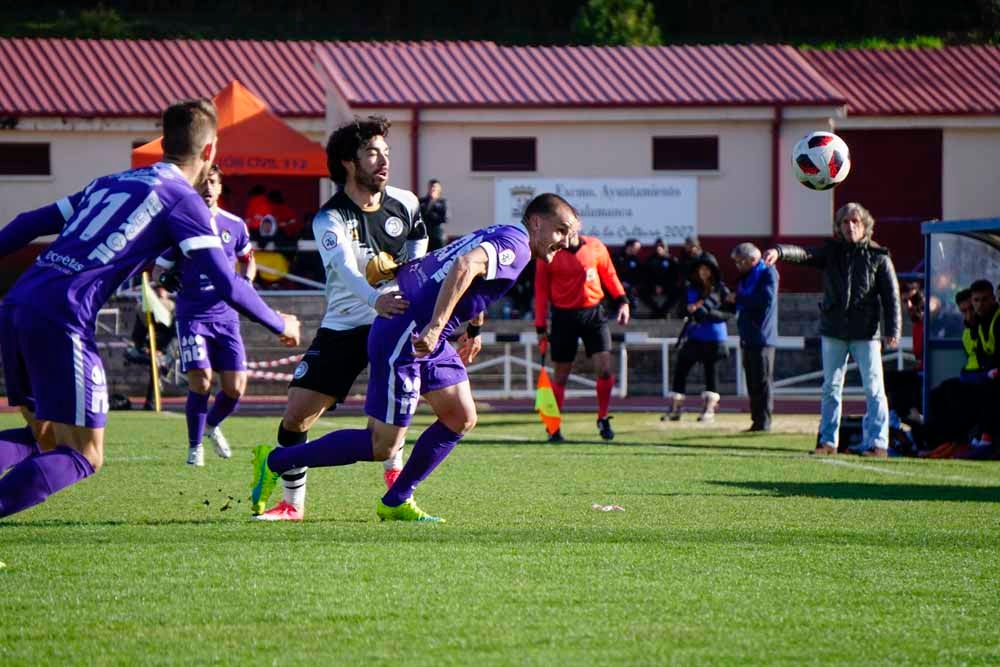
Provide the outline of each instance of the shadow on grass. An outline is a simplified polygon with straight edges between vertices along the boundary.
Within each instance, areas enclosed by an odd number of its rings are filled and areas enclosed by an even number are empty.
[[[825,498],[840,500],[880,500],[986,502],[995,503],[1000,502],[1000,487],[959,486],[951,485],[885,484],[836,482],[812,482],[804,483],[782,482],[756,482],[710,481],[708,483],[729,488],[750,490],[781,497],[802,497]]]
[[[932,548],[950,551],[968,548],[997,548],[997,537],[979,530],[961,531],[922,529],[909,531],[883,530],[861,527],[856,530],[816,528],[801,529],[775,528],[701,528],[639,527],[628,523],[627,514],[599,514],[580,507],[588,525],[560,523],[536,528],[463,526],[460,515],[449,516],[450,523],[443,525],[397,523],[381,524],[373,520],[327,518],[311,519],[303,524],[285,524],[241,530],[248,522],[232,523],[221,531],[217,523],[210,533],[191,529],[214,522],[167,520],[158,523],[105,521],[77,522],[46,520],[28,523],[0,525],[0,534],[5,534],[7,550],[22,548],[36,549],[41,545],[65,544],[74,546],[122,544],[133,550],[181,549],[184,543],[203,544],[208,537],[216,545],[230,544],[237,548],[256,542],[268,543],[293,536],[298,549],[327,548],[335,545],[362,548],[374,547],[394,550],[411,546],[448,545],[471,550],[516,545],[573,545],[646,544],[669,549],[701,548],[708,545],[806,546],[810,545],[869,546],[888,548]],[[137,542],[135,528],[173,527],[177,530],[146,531]],[[48,528],[42,540],[37,532],[25,529]],[[94,531],[94,527],[108,527],[116,530]]]
[[[799,446],[760,446],[750,443],[719,444],[699,443],[686,443],[673,440],[661,442],[623,442],[619,440],[607,441],[600,439],[580,439],[569,437],[566,442],[558,444],[550,444],[541,439],[536,441],[524,440],[495,440],[484,434],[481,440],[472,435],[462,442],[475,446],[548,446],[554,452],[561,448],[571,449],[577,446],[587,446],[598,445],[606,447],[610,450],[616,449],[660,447],[688,450],[693,454],[700,450],[708,452],[739,452],[743,455],[756,452],[766,452],[789,453],[805,455],[809,450]],[[629,452],[636,454],[647,455],[653,452]],[[605,455],[605,451],[601,453],[592,455]],[[669,454],[664,450],[663,454]]]

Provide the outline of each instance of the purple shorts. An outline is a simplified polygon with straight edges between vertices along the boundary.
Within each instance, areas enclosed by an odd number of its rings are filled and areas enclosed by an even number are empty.
[[[33,411],[37,419],[81,427],[103,428],[106,423],[108,408],[108,392],[104,370],[92,331],[81,331],[64,324],[60,325],[38,317],[32,310],[14,305],[0,306],[0,340],[9,405],[24,406]]]
[[[417,324],[404,315],[389,319],[378,317],[373,324],[368,339],[368,349],[370,365],[365,407],[366,414],[384,423],[399,426],[408,426],[422,394],[458,384],[468,379],[465,367],[454,348],[445,340],[435,352],[427,357],[414,359],[411,338]]]
[[[193,369],[211,368],[217,371],[246,371],[246,356],[238,321],[209,322],[177,319],[176,323],[178,339],[180,348],[181,372],[186,373]]]

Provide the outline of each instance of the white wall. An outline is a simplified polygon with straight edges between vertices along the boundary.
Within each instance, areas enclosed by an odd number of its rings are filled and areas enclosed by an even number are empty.
[[[1000,153],[1000,128],[963,129],[947,128],[943,131],[942,164],[942,205],[944,219],[954,219],[1000,217],[1000,171],[997,166],[997,157]]]
[[[711,235],[765,235],[770,233],[770,125],[759,121],[712,123],[680,122],[632,122],[613,124],[588,122],[584,113],[575,123],[493,123],[489,124],[426,122],[421,125],[420,158],[421,189],[428,178],[437,178],[443,182],[452,221],[448,234],[460,234],[493,222],[494,178],[517,178],[518,172],[472,172],[471,167],[471,138],[476,137],[535,137],[537,141],[537,171],[522,174],[543,178],[573,177],[640,178],[696,175],[699,180],[699,233]],[[652,170],[652,142],[654,136],[686,136],[719,136],[720,168],[718,172],[672,172]]]

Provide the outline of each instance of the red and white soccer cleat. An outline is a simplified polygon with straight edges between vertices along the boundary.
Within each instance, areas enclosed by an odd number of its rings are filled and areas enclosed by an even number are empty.
[[[259,515],[256,515],[252,518],[262,521],[302,521],[304,516],[304,511],[289,503],[283,501],[271,509]]]
[[[401,473],[401,469],[397,469],[384,470],[384,480],[387,488],[391,488]]]

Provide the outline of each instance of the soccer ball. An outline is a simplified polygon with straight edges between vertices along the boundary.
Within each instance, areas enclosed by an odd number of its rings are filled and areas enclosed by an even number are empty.
[[[809,134],[800,140],[795,146],[792,153],[792,163],[795,176],[805,187],[815,190],[826,190],[834,187],[844,181],[850,172],[851,163],[848,145],[838,136],[828,132],[817,131]]]

